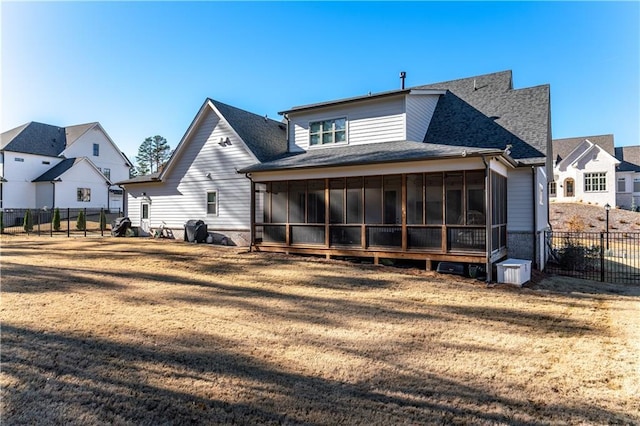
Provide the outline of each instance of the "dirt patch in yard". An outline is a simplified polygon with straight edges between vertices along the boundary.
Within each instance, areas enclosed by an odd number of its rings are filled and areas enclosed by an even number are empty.
[[[2,423],[10,424],[53,423],[78,424],[424,424],[631,424],[640,422],[639,342],[640,296],[637,288],[538,277],[530,288],[487,285],[478,281],[428,272],[281,255],[248,252],[238,249],[148,239],[4,237],[1,241],[1,305],[2,337],[0,374]]]

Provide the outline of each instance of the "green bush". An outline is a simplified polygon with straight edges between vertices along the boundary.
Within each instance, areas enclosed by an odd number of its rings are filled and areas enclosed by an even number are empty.
[[[33,229],[33,220],[32,216],[31,211],[30,209],[27,209],[25,213],[24,219],[23,222],[23,227],[24,231],[28,233],[32,231]]]
[[[86,226],[86,220],[84,212],[81,209],[78,214],[77,220],[76,223],[76,229],[79,230],[85,230]]]
[[[100,212],[100,217],[99,222],[100,230],[102,231],[106,230],[107,219],[106,218],[106,214],[103,208]]]
[[[52,220],[52,226],[54,231],[59,231],[61,226],[60,221],[60,213],[59,208],[55,208]]]

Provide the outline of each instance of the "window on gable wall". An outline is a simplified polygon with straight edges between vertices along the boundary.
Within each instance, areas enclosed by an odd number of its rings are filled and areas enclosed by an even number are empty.
[[[217,191],[210,191],[212,192],[207,192],[207,214],[212,215],[217,215],[218,213],[218,202]]]
[[[585,173],[584,178],[584,188],[585,192],[591,192],[606,191],[606,172],[597,172],[595,173]]]
[[[346,117],[341,118],[312,122],[309,125],[309,144],[313,146],[341,143],[346,142]]]
[[[93,156],[99,156],[99,144],[95,143],[93,145]]]
[[[77,188],[77,202],[90,202],[91,200],[91,189],[89,188]]]

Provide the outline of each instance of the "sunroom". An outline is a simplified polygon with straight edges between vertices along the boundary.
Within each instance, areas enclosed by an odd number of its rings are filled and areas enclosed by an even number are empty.
[[[365,147],[310,151],[243,170],[252,181],[252,246],[255,250],[320,255],[328,258],[342,256],[369,258],[378,263],[380,259],[407,259],[424,261],[427,269],[434,267],[434,262],[449,261],[489,265],[506,255],[507,189],[507,170],[515,164],[502,150],[480,149],[401,142]]]

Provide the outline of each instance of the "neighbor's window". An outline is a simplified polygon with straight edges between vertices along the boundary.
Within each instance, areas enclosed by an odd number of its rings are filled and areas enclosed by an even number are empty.
[[[634,179],[633,192],[640,192],[640,178],[636,178]]]
[[[24,162],[24,158],[19,157],[15,157],[14,160],[14,161],[19,162]]]
[[[310,132],[309,144],[313,146],[328,144],[341,143],[346,142],[346,118],[342,117],[336,119],[311,122],[309,126]]]
[[[606,191],[606,172],[598,172],[596,173],[585,173],[584,178],[584,187],[585,192]]]
[[[102,171],[102,172],[107,179],[110,179],[110,168],[104,168]]]
[[[555,181],[549,183],[549,193],[550,197],[556,197],[557,195],[557,185]]]
[[[218,213],[218,202],[217,191],[210,191],[212,192],[207,192],[207,214],[213,215],[217,215]]]
[[[93,145],[93,156],[99,156],[99,144],[95,143]]]
[[[89,188],[77,188],[77,201],[80,202],[90,202],[91,200],[91,189]]]
[[[42,164],[45,165],[50,165],[50,161],[44,161],[43,159]]]
[[[626,181],[624,177],[620,178],[618,178],[617,183],[617,192],[625,192],[626,190]]]

